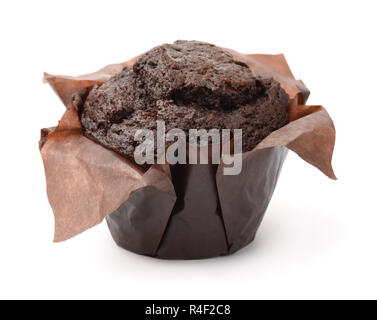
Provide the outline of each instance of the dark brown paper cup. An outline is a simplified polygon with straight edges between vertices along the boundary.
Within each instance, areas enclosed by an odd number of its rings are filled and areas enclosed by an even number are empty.
[[[110,231],[116,243],[123,248],[138,253],[165,259],[200,259],[231,254],[242,248],[252,241],[261,222],[275,188],[281,168],[287,153],[287,149],[282,147],[276,147],[259,151],[255,156],[245,162],[245,171],[241,179],[236,176],[219,176],[220,182],[217,187],[216,180],[217,166],[208,164],[188,165],[177,165],[171,166],[172,177],[177,197],[173,210],[170,215],[170,199],[153,188],[145,188],[134,194],[116,210],[106,217]],[[169,217],[168,226],[165,219],[167,211]],[[219,200],[219,195],[222,199],[223,208]],[[164,230],[162,238],[160,230]]]

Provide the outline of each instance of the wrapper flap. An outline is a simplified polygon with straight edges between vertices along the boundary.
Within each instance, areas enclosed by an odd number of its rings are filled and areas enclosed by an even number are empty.
[[[283,54],[272,55],[260,54],[254,54],[246,55],[238,54],[239,58],[248,64],[251,69],[256,73],[264,77],[270,77],[280,82],[282,88],[287,92],[290,97],[290,102],[294,104],[305,104],[309,96],[310,92],[301,80],[296,80],[293,75]]]
[[[41,152],[45,169],[48,197],[55,216],[55,236],[54,241],[64,241],[78,234],[99,223],[110,213],[114,211],[134,193],[147,186],[155,188],[166,194],[170,205],[169,211],[165,220],[165,227],[175,200],[175,193],[170,177],[170,171],[163,165],[154,165],[146,171],[114,152],[107,149],[87,138],[83,134],[77,110],[80,99],[74,96],[57,127],[51,130],[42,130],[41,145]],[[165,231],[163,227],[160,236]]]
[[[331,163],[335,142],[335,128],[333,122],[325,109],[320,106],[309,106],[291,105],[289,109],[291,119],[292,117],[302,116],[287,125],[272,133],[265,139],[253,150],[244,154],[245,157],[249,156],[255,150],[263,149],[278,146],[285,146],[296,153],[304,160],[317,168],[330,178],[336,180]],[[305,112],[311,112],[305,116]]]
[[[100,85],[109,79],[113,75],[122,71],[125,66],[129,66],[133,64],[137,57],[136,57],[123,63],[116,64],[112,64],[105,67],[96,72],[78,76],[52,75],[44,72],[44,82],[47,82],[61,99],[65,106],[69,105],[71,101],[72,95],[76,92],[85,88],[90,88],[96,85]]]

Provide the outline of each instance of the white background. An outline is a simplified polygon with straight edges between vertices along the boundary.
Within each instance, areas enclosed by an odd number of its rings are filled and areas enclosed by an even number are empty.
[[[0,12],[1,163],[0,246],[0,298],[46,298],[203,299],[324,299],[377,298],[376,134],[377,116],[376,93],[376,1],[253,1],[88,1],[66,1],[1,1]],[[332,181],[290,152],[275,193],[255,242],[233,256],[199,261],[163,261],[133,254],[119,248],[114,243],[104,223],[66,242],[57,244],[52,243],[54,224],[53,215],[46,196],[43,166],[38,149],[39,128],[56,125],[65,108],[49,87],[42,84],[42,72],[76,75],[97,70],[107,64],[124,61],[156,45],[177,39],[193,39],[206,41],[247,53],[284,53],[296,77],[302,79],[312,92],[308,104],[324,104],[336,124],[337,140],[333,163],[339,181]]]

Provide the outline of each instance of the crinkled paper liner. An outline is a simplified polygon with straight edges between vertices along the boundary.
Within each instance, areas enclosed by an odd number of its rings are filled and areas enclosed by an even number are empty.
[[[243,168],[238,176],[223,175],[224,164],[173,165],[153,165],[146,170],[114,152],[89,139],[83,135],[77,109],[82,100],[82,90],[88,91],[96,84],[101,84],[126,66],[131,66],[136,58],[123,63],[110,65],[95,73],[74,77],[45,74],[45,78],[63,102],[67,108],[57,127],[42,129],[40,147],[45,169],[48,198],[55,216],[55,241],[64,241],[98,224],[105,218],[115,242],[121,247],[140,254],[169,259],[198,259],[230,254],[245,246],[253,240],[271,198],[288,149],[293,151],[332,179],[336,179],[331,166],[331,161],[335,140],[335,129],[331,118],[322,106],[305,106],[309,93],[302,81],[295,80],[283,55],[241,54],[229,49],[230,53],[247,63],[254,72],[265,77],[271,77],[278,81],[290,96],[289,113],[290,123],[269,135],[253,150],[242,154]]]

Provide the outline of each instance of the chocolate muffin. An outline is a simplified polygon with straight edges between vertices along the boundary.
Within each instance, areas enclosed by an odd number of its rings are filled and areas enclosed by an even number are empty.
[[[85,134],[105,146],[127,157],[133,158],[134,150],[140,142],[134,140],[135,132],[139,129],[156,130],[156,120],[165,120],[166,130],[178,128],[188,133],[188,129],[242,129],[242,147],[244,152],[252,149],[271,132],[280,128],[288,123],[288,115],[286,109],[289,98],[278,82],[272,79],[265,79],[253,73],[247,64],[237,59],[225,50],[211,44],[195,41],[177,41],[173,44],[165,44],[152,49],[140,57],[132,67],[127,67],[100,86],[95,86],[89,94],[80,112],[81,123]]]

